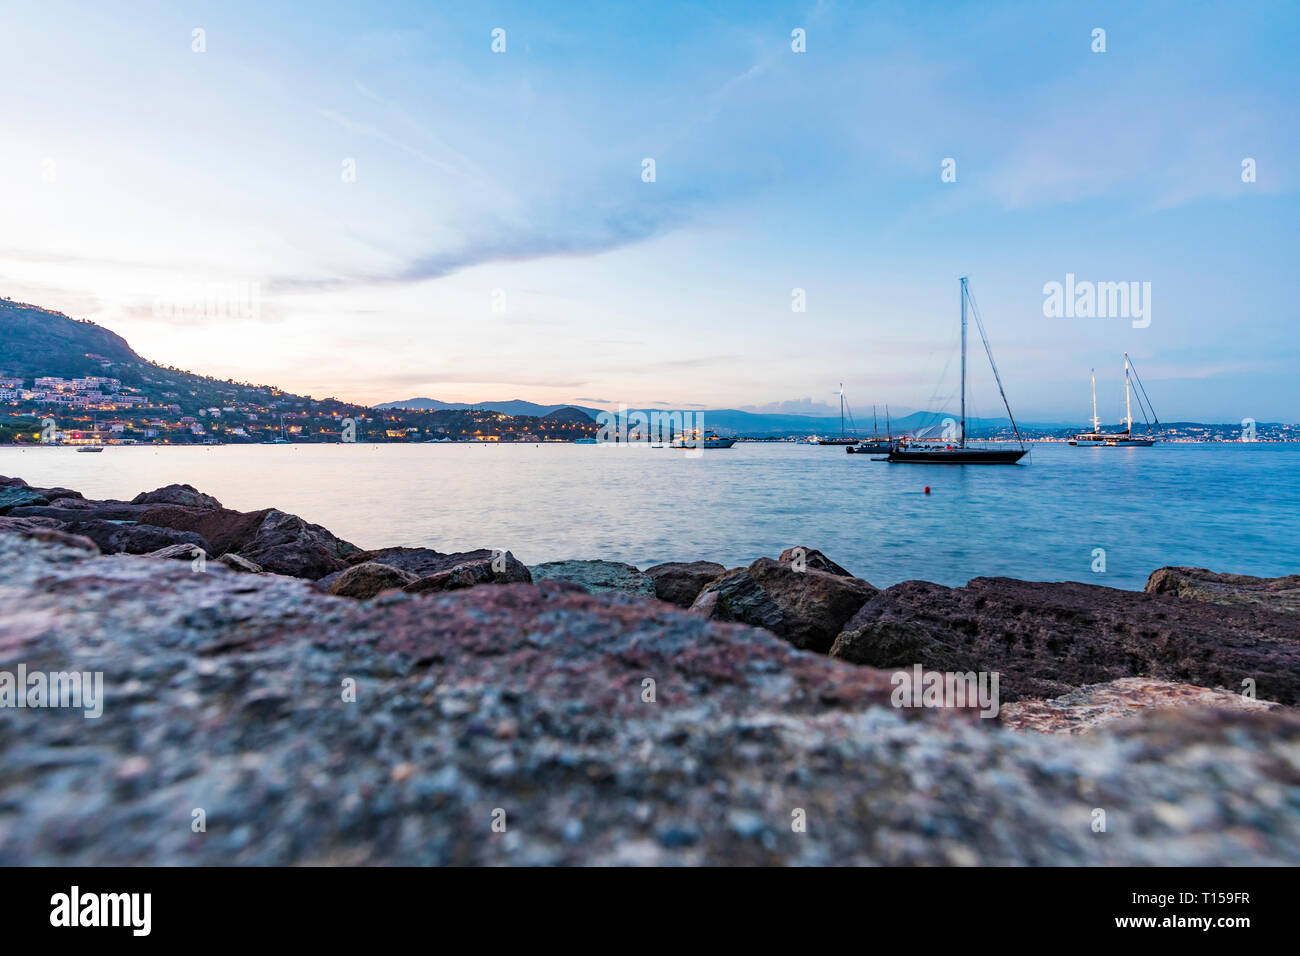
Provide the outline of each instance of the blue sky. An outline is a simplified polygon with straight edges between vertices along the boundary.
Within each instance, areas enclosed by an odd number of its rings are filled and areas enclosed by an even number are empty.
[[[1162,418],[1300,420],[1297,271],[1300,9],[1294,4],[870,4],[531,4],[321,3],[7,4],[1,41],[0,292],[108,325],[156,362],[363,402],[407,398],[802,408],[832,403],[840,381],[856,406],[933,407],[953,396],[959,275],[970,275],[1013,406],[1020,418],[1082,420],[1088,416],[1088,369],[1097,367],[1100,415],[1113,421],[1122,400],[1122,353],[1131,352]],[[1070,273],[1082,280],[1151,282],[1150,326],[1136,329],[1126,318],[1046,318],[1043,286]],[[975,412],[998,411],[987,373],[973,359]],[[190,308],[196,289],[257,304],[255,309]],[[791,51],[793,29],[806,30],[806,53]],[[1242,159],[1256,160],[1256,182],[1242,182]],[[791,311],[793,289],[805,289],[807,311]],[[1094,28],[1106,30],[1106,52],[1092,52]],[[944,159],[956,160],[956,182],[941,181]],[[655,182],[642,181],[643,159],[655,159]],[[505,30],[505,53],[491,51],[495,28]]]

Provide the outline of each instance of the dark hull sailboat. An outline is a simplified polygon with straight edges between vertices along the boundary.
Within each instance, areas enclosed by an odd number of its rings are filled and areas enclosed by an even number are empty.
[[[923,449],[912,446],[900,448],[889,454],[888,461],[896,463],[955,464],[1015,464],[1028,453],[1026,449],[992,449],[968,447],[943,447],[931,449]]]
[[[930,442],[900,442],[891,449],[885,460],[892,463],[909,463],[954,465],[975,464],[1017,464],[1027,453],[1010,409],[979,313],[969,292],[966,277],[961,277],[961,414],[959,443],[955,445]],[[971,447],[966,444],[966,367],[967,345],[967,310],[969,302],[1008,415],[1021,447],[1017,449]]]

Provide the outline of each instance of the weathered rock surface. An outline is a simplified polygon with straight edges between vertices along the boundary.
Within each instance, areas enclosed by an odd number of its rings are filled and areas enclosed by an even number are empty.
[[[376,562],[362,562],[339,572],[334,578],[328,590],[330,595],[367,599],[389,590],[400,589],[419,580],[411,572]]]
[[[1002,578],[977,578],[961,589],[920,582],[905,582],[878,593],[847,623],[831,650],[832,657],[877,667],[909,667],[916,663],[937,671],[998,671],[1003,700],[1060,696],[1085,685],[1138,676],[1241,691],[1245,679],[1255,680],[1257,697],[1289,704],[1300,702],[1300,621],[1293,615],[1252,606],[1230,607],[1075,583],[1025,582]]]
[[[946,712],[893,710],[887,673],[801,652],[762,630],[711,622],[660,603],[574,593],[559,584],[478,587],[440,595],[395,595],[364,603],[328,598],[304,581],[272,575],[236,575],[214,561],[199,575],[181,563],[121,555],[101,557],[4,533],[0,537],[0,606],[21,611],[0,615],[0,669],[103,671],[106,693],[103,717],[87,720],[77,710],[0,709],[0,864],[860,864],[1247,865],[1300,863],[1300,718],[1290,712],[1182,711],[1141,717],[1083,737],[1015,733]],[[1109,814],[1106,834],[1090,829],[1096,806]],[[206,811],[206,833],[191,832],[193,809]],[[507,833],[491,832],[495,807],[507,814]],[[792,832],[794,812],[807,814],[807,833]],[[347,680],[355,681],[355,701],[344,700]]]
[[[1003,705],[998,718],[1003,726],[1011,729],[1048,733],[1081,734],[1093,732],[1110,723],[1153,710],[1184,710],[1190,708],[1206,708],[1249,711],[1266,711],[1281,706],[1274,702],[1262,701],[1226,691],[1147,678],[1125,678],[1111,682],[1087,686],[1064,696],[1048,700],[1030,699]]]
[[[151,491],[139,494],[132,500],[131,504],[167,504],[201,508],[222,508],[221,503],[214,497],[203,493],[188,484],[171,484]]]
[[[722,564],[706,561],[690,562],[667,562],[644,569],[643,573],[653,581],[656,596],[660,599],[684,608],[689,608],[707,584],[724,574],[726,570]]]
[[[264,569],[259,565],[233,552],[228,552],[217,557],[217,561],[233,571],[241,573],[263,573]]]
[[[17,518],[2,515],[0,519],[0,534],[12,534],[31,539],[52,543],[61,543],[75,549],[84,550],[96,554],[100,553],[100,547],[88,538],[60,530],[59,523],[49,518]]]
[[[232,551],[239,552],[255,535],[270,509],[246,512],[222,508],[198,508],[175,505],[146,506],[139,516],[140,523],[194,532],[206,540],[215,554],[219,555]]]
[[[238,549],[245,558],[274,573],[316,579],[349,566],[348,558],[361,550],[356,546],[335,536],[322,526],[308,522],[298,516],[271,509],[263,519],[253,537]]]
[[[517,560],[510,551],[499,554],[490,551],[487,556],[475,556],[449,568],[421,578],[407,585],[404,590],[410,593],[425,593],[456,590],[484,584],[532,583],[531,574],[527,567]]]
[[[596,560],[565,560],[544,563],[529,568],[533,581],[562,580],[574,582],[592,594],[616,592],[655,597],[655,582],[632,565],[619,562]]]
[[[180,543],[170,545],[146,554],[147,557],[168,560],[192,560],[202,554],[206,556],[206,552],[197,545],[190,543]]]
[[[1244,575],[1217,573],[1205,569],[1186,567],[1166,567],[1158,569],[1150,575],[1144,591],[1150,594],[1168,594],[1177,597],[1227,605],[1257,605],[1268,609],[1300,614],[1300,575],[1271,578],[1263,578]]]
[[[796,647],[821,653],[829,651],[841,629],[878,590],[860,579],[828,571],[814,570],[810,564],[801,572],[792,564],[761,557],[747,568],[730,572],[710,583],[695,601],[691,609],[715,620],[734,621],[764,628],[786,639]]]
[[[792,566],[800,570],[814,570],[844,577],[854,577],[850,572],[828,558],[825,554],[818,550],[804,546],[792,547],[782,552],[779,559],[780,563]]]
[[[321,526],[307,522],[301,518],[275,509],[250,512],[241,512],[219,507],[201,507],[177,505],[152,505],[140,517],[141,526],[150,525],[187,531],[201,536],[208,542],[213,553],[219,555],[234,551],[263,568],[281,574],[316,579],[348,567],[350,557],[361,552],[357,547],[338,538]]]
[[[201,548],[206,552],[210,552],[209,544],[200,536],[191,532],[147,525],[91,520],[87,521],[65,521],[59,526],[66,532],[86,537],[95,543],[105,554],[122,553],[146,555],[175,544]]]
[[[5,515],[11,512],[13,508],[48,505],[49,501],[45,496],[30,488],[19,485],[0,485],[0,515]]]

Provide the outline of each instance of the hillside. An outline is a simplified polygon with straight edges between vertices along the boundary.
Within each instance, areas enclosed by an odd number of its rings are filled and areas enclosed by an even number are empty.
[[[31,378],[41,375],[78,376],[102,374],[103,360],[129,366],[148,364],[133,351],[122,337],[89,321],[73,319],[61,313],[0,297],[0,376]]]

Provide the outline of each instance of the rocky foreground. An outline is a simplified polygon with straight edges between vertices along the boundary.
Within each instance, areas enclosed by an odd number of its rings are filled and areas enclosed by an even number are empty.
[[[0,865],[31,863],[363,863],[1224,864],[1300,864],[1300,629],[1295,578],[1265,581],[1192,569],[1160,569],[1145,592],[979,578],[960,589],[911,581],[880,591],[813,549],[797,548],[734,570],[703,562],[637,567],[572,560],[527,568],[506,551],[363,550],[285,511],[236,512],[188,486],[171,486],[116,503],[0,478],[0,670],[103,672],[106,701],[98,719],[76,710],[0,708]],[[999,671],[1003,704],[996,719],[981,719],[974,708],[895,708],[892,675],[917,664],[938,671]]]

